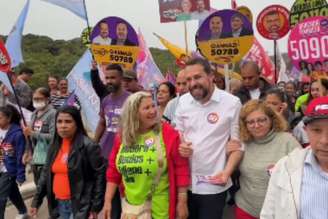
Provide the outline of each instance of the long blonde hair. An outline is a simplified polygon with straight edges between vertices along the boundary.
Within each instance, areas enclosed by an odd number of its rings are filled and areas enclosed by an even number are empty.
[[[120,127],[122,144],[128,146],[133,146],[133,145],[136,141],[139,133],[138,132],[140,128],[139,108],[142,100],[145,98],[150,98],[152,97],[151,93],[146,92],[142,91],[139,91],[129,96],[125,102],[122,110],[120,122]],[[159,130],[160,122],[159,122],[155,125],[154,130],[157,131]]]
[[[272,129],[277,132],[282,131],[286,131],[287,129],[287,123],[285,119],[268,106],[267,106],[265,102],[261,100],[249,100],[242,108],[240,114],[239,124],[240,126],[240,137],[243,142],[249,142],[253,140],[254,140],[247,127],[246,123],[246,119],[248,115],[255,111],[259,110],[261,111],[268,116],[272,123]]]

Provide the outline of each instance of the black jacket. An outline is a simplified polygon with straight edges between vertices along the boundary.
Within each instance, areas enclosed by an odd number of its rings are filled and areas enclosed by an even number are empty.
[[[76,136],[69,154],[68,161],[68,170],[72,207],[74,218],[79,219],[87,219],[90,212],[101,212],[104,202],[104,198],[106,187],[106,170],[107,164],[106,159],[102,157],[100,146],[93,142],[88,137],[81,135]],[[48,205],[51,212],[55,212],[57,204],[53,191],[53,173],[51,172],[51,168],[54,161],[60,148],[60,145],[56,146],[52,146],[48,152],[47,162],[44,167],[43,171],[38,182],[37,191],[32,202],[32,207],[38,208],[42,203],[42,198],[46,193],[48,200]]]
[[[245,87],[241,87],[241,88],[236,94],[236,95],[240,100],[242,104],[244,104],[251,99],[251,97],[249,91]],[[264,98],[266,93],[271,87],[271,85],[267,82],[264,79],[263,82],[262,86],[260,86],[260,95],[259,99],[263,99]]]

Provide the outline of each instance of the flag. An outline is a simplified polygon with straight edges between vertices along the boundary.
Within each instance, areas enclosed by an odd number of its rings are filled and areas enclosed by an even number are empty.
[[[176,77],[174,73],[170,70],[169,69],[166,73],[165,78],[166,81],[168,81],[174,85],[175,85],[176,81]]]
[[[139,83],[147,90],[150,90],[155,88],[160,82],[164,80],[164,78],[158,67],[154,61],[152,56],[147,46],[143,36],[140,30],[139,30],[138,34],[139,46],[140,50],[139,55],[137,61],[137,73]]]
[[[82,18],[83,19],[87,20],[87,17],[84,0],[41,0],[43,1],[51,3],[61,7],[65,8],[69,10],[76,15]]]
[[[254,36],[254,43],[249,52],[243,57],[243,61],[250,60],[256,62],[261,70],[262,74],[262,75],[266,80],[272,84],[276,83],[275,82],[274,79],[274,66],[270,58],[267,54],[262,46]]]
[[[92,56],[91,52],[88,49],[76,64],[68,75],[67,77],[68,81],[69,92],[75,94],[81,107],[82,116],[87,130],[93,133],[95,133],[99,118],[99,111],[100,101],[92,86],[90,68],[91,68]]]
[[[159,34],[153,33],[160,41],[169,51],[176,59],[180,59],[182,57],[187,55],[187,56],[191,57],[191,55],[190,53],[186,54],[186,50],[179,47],[180,46],[175,45],[158,35]]]
[[[231,0],[231,7],[232,9],[236,9],[237,7],[237,5],[236,0]]]
[[[21,44],[22,40],[22,35],[26,18],[28,12],[30,1],[31,0],[28,0],[25,5],[18,18],[18,19],[12,29],[7,38],[5,45],[10,56],[11,60],[11,66],[12,68],[17,66],[21,63],[24,62],[22,54]]]
[[[279,70],[277,82],[284,81],[284,82],[288,82],[290,79],[288,75],[287,74],[287,69],[286,64],[279,49],[278,43],[277,41],[276,52],[277,64],[276,69],[278,65],[279,66]]]

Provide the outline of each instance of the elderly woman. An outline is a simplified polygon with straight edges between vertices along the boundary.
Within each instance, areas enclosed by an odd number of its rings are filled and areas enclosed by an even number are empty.
[[[274,112],[272,108],[266,105],[266,103],[258,100],[251,100],[244,105],[240,114],[240,136],[242,141],[245,145],[245,150],[243,159],[240,164],[239,168],[240,172],[240,189],[237,193],[235,198],[236,204],[235,213],[236,219],[252,219],[259,218],[260,213],[267,189],[271,170],[277,161],[281,158],[286,155],[294,149],[300,146],[293,136],[285,131],[287,127],[285,120],[281,116]]]
[[[109,160],[109,167],[107,171],[107,185],[104,210],[105,218],[108,219],[111,211],[111,201],[119,185],[122,186],[121,194],[124,198],[122,200],[122,218],[163,219],[187,218],[188,214],[187,203],[187,188],[190,182],[189,168],[187,159],[181,157],[178,152],[178,147],[180,142],[178,133],[166,123],[160,123],[151,94],[146,92],[137,92],[129,97],[123,106],[121,122],[121,130],[116,137],[112,151]]]
[[[33,199],[32,206],[30,212],[32,216],[35,216],[45,194],[47,195],[49,208],[52,210],[52,219],[55,212],[59,212],[62,219],[70,219],[74,218],[83,219],[96,219],[98,213],[102,209],[103,205],[106,182],[105,183],[106,165],[105,159],[102,157],[100,146],[93,142],[88,138],[84,129],[80,113],[74,106],[64,106],[58,110],[56,117],[55,132],[53,144],[49,149],[45,165],[37,185],[37,191]]]
[[[261,219],[284,218],[292,219],[305,218],[319,219],[323,218],[327,218],[328,212],[327,207],[328,199],[328,97],[320,97],[310,102],[305,113],[304,122],[306,131],[309,137],[310,147],[294,151],[289,155],[281,159],[276,165],[272,174],[261,213]]]

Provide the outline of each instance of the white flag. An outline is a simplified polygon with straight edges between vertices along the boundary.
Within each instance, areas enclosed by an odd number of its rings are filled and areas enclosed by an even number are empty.
[[[287,74],[287,69],[286,64],[279,50],[278,42],[276,48],[276,53],[277,61],[279,64],[279,73],[277,83],[279,83],[281,81],[288,82],[290,79],[288,75]]]
[[[87,18],[86,12],[84,4],[84,0],[41,0],[43,1],[51,3],[61,7],[65,8],[69,10],[81,18],[86,20]]]
[[[24,62],[22,54],[21,41],[22,43],[22,35],[26,18],[28,12],[30,1],[31,0],[28,0],[21,13],[17,21],[13,27],[7,38],[5,45],[11,59],[11,66],[12,68],[17,66],[21,63]]]

